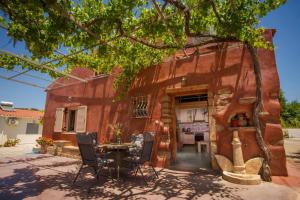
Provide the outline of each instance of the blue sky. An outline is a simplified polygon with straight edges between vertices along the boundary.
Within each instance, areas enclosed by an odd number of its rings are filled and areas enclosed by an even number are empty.
[[[274,38],[277,65],[280,77],[281,87],[285,93],[286,96],[289,101],[296,100],[300,101],[300,36],[300,0],[288,0],[287,3],[278,9],[272,12],[262,20],[261,24],[267,28],[274,28],[278,30]],[[14,102],[16,107],[24,107],[44,109],[46,94],[43,89],[36,88],[6,80],[0,79],[0,100],[9,101]],[[14,48],[13,45],[6,36],[6,31],[0,28],[0,49],[8,50],[20,54],[27,54],[23,43],[18,43]],[[21,76],[17,79],[37,83],[38,85],[47,86],[49,82],[41,80],[37,80],[30,77]],[[5,76],[14,75],[14,72],[7,72],[0,68],[0,75]],[[31,72],[27,74],[42,76],[44,78],[51,79],[46,75],[36,72]]]

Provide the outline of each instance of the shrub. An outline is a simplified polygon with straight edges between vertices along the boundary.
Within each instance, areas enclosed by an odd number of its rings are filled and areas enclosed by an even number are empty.
[[[9,139],[5,142],[3,146],[5,147],[9,147],[16,146],[16,144],[20,143],[20,139],[16,138],[17,139]]]
[[[43,146],[44,145],[53,146],[53,140],[50,138],[43,137],[39,137],[36,141],[39,145]]]

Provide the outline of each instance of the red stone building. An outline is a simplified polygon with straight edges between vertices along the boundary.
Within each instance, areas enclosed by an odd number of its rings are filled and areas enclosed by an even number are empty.
[[[232,160],[232,126],[243,126],[238,129],[245,161],[262,155],[255,139],[255,131],[252,121],[252,111],[256,97],[256,91],[255,78],[251,58],[247,47],[241,43],[211,45],[200,49],[192,48],[184,52],[178,51],[173,57],[167,58],[160,64],[146,69],[139,74],[124,98],[118,101],[116,98],[120,91],[113,90],[113,84],[118,72],[117,68],[111,75],[103,77],[95,75],[93,71],[82,68],[75,68],[72,74],[87,80],[86,84],[66,78],[61,78],[55,81],[48,87],[45,111],[43,135],[55,139],[70,140],[76,146],[75,132],[97,132],[101,143],[112,139],[110,124],[122,123],[124,135],[122,139],[127,140],[130,134],[151,131],[156,133],[157,139],[157,145],[155,146],[153,158],[157,166],[170,166],[174,160],[178,160],[183,146],[195,145],[200,140],[203,145],[200,150],[208,153],[210,166],[217,168],[214,154],[220,154]],[[273,175],[287,175],[285,152],[283,145],[283,136],[280,124],[279,81],[274,51],[259,49],[258,53],[261,65],[263,88],[263,99],[265,112],[260,116],[263,127],[263,137],[271,152],[271,169]],[[264,33],[267,40],[271,41],[276,31],[268,30]],[[61,86],[62,82],[66,86]]]

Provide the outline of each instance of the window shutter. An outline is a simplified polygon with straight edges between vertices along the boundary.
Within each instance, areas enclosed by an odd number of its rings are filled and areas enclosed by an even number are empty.
[[[62,132],[63,124],[63,118],[64,112],[64,108],[57,108],[56,111],[55,119],[54,132]]]
[[[87,132],[86,131],[86,122],[87,110],[87,106],[79,106],[77,111],[76,120],[76,125],[75,129],[77,133]]]

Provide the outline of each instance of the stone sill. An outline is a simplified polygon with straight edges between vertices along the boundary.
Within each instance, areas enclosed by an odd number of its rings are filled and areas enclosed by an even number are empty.
[[[78,133],[74,132],[63,132],[60,134],[71,135],[76,135]]]
[[[253,126],[248,126],[246,127],[229,127],[227,128],[231,131],[237,130],[240,131],[238,130],[245,131],[256,131],[256,128]]]

